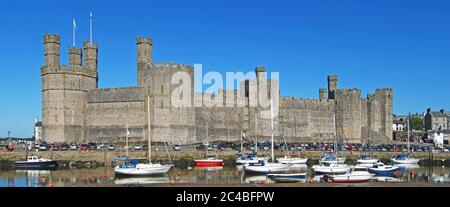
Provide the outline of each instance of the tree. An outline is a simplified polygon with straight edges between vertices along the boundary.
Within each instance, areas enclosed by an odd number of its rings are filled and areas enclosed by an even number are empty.
[[[424,130],[424,125],[423,118],[419,117],[411,117],[410,120],[411,129],[413,130],[422,131]]]

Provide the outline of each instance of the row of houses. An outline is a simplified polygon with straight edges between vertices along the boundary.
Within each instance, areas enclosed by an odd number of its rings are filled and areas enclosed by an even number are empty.
[[[419,113],[406,116],[394,116],[393,125],[394,137],[396,137],[395,135],[402,132],[406,132],[408,127],[407,124],[408,120],[414,117],[418,117],[423,120],[423,130],[416,130],[411,128],[411,131],[417,133],[415,134],[422,132],[423,135],[422,138],[433,142],[437,147],[441,147],[445,144],[449,144],[450,134],[450,112],[443,110],[437,111],[433,111],[430,107],[425,114],[419,114]]]

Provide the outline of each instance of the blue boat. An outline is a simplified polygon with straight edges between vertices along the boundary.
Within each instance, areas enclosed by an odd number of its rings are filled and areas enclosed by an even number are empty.
[[[387,165],[384,165],[384,164],[380,162],[376,164],[375,163],[373,167],[368,169],[369,172],[377,175],[378,176],[386,176],[393,177],[395,172],[399,169],[399,167]]]
[[[291,174],[268,174],[267,177],[277,182],[306,182],[306,173],[295,173]]]

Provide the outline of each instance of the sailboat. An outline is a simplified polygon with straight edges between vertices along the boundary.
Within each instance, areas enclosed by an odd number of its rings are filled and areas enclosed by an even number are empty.
[[[150,163],[140,163],[139,164],[137,160],[132,160],[128,163],[120,165],[119,165],[114,168],[115,174],[120,175],[148,175],[163,174],[168,172],[173,165],[164,165],[157,163],[152,163],[151,158],[151,144],[150,131],[151,133],[150,126],[150,97],[148,96],[147,104],[148,120],[148,155],[149,153],[148,162]],[[127,139],[128,137],[128,131],[127,133]]]
[[[336,156],[336,159],[332,161],[325,161],[322,159],[319,160],[319,165],[314,165],[312,168],[315,173],[324,174],[343,174],[349,172],[350,168],[350,167],[342,163],[338,156]],[[335,114],[333,114],[334,128],[334,143],[336,155],[338,155],[337,139],[336,128],[336,119]],[[319,144],[321,155],[322,151],[320,145],[322,141],[321,139]],[[320,139],[322,138],[320,135]]]
[[[279,162],[285,164],[293,164],[297,165],[302,164],[306,164],[308,160],[308,158],[292,157],[288,155],[283,156],[285,157],[277,158],[278,163]],[[287,152],[288,150],[288,149],[285,137],[284,136],[284,129],[283,131],[283,137],[285,144],[285,148]],[[296,137],[296,119],[295,122],[295,126],[294,137]]]
[[[371,167],[375,164],[379,163],[381,161],[377,160],[379,159],[371,158],[370,139],[371,141],[370,134],[370,128],[368,128],[368,142],[369,156],[362,156],[361,158],[357,160],[357,164],[363,166]]]
[[[271,98],[271,141],[272,145],[271,146],[272,162],[268,162],[261,160],[258,161],[258,163],[252,164],[244,165],[243,169],[244,167],[245,172],[256,173],[267,173],[282,172],[289,171],[290,169],[290,165],[285,164],[281,163],[275,163],[274,148],[274,118],[273,105],[273,101]]]
[[[222,166],[224,165],[224,161],[222,159],[218,159],[217,156],[208,156],[208,147],[206,147],[206,158],[204,159],[198,159],[194,160],[194,163],[196,167],[201,166],[205,167],[216,166]],[[206,137],[208,140],[208,125],[206,122]]]
[[[420,160],[418,159],[409,157],[410,147],[410,140],[409,142],[410,136],[410,124],[409,119],[408,117],[407,124],[407,129],[408,133],[407,138],[407,154],[401,154],[396,157],[391,159],[394,163],[403,164],[417,164]]]
[[[258,124],[256,114],[255,117],[255,149],[253,153],[249,154],[247,154],[247,157],[243,156],[243,135],[241,130],[241,141],[240,139],[241,144],[241,148],[240,152],[241,152],[240,156],[235,160],[236,165],[240,165],[255,164],[259,163],[259,161],[265,161],[265,159],[263,158],[258,158],[257,155],[258,146],[257,131],[257,126]]]

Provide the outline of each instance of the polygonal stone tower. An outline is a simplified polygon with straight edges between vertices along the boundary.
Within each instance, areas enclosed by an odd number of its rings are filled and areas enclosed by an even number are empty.
[[[42,86],[42,111],[43,137],[46,142],[64,142],[77,141],[84,137],[85,110],[87,92],[97,87],[97,44],[85,45],[85,67],[82,66],[81,59],[81,49],[77,48],[69,48],[69,65],[60,65],[60,37],[53,34],[45,34],[44,39],[44,64],[41,68]]]
[[[328,99],[334,99],[335,97],[335,92],[337,91],[338,87],[338,76],[336,75],[329,75],[328,78]]]

